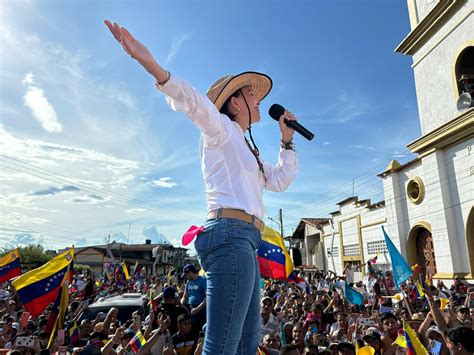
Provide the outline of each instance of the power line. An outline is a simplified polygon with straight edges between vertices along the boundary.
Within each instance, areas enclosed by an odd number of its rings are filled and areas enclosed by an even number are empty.
[[[36,166],[8,156],[0,156],[0,160],[3,162],[15,166],[3,166],[8,169],[35,176],[42,179],[60,184],[65,184],[63,183],[72,184],[80,187],[83,191],[95,193],[99,193],[108,197],[112,200],[123,203],[130,204],[170,216],[176,217],[177,216],[197,218],[195,214],[189,213],[182,211],[176,211],[168,209],[160,208],[145,201],[136,198],[132,198],[128,196],[105,189],[99,189],[68,177],[59,173],[42,168]],[[14,160],[14,162],[3,159],[5,158]],[[33,171],[27,170],[25,169],[33,169]]]
[[[294,215],[296,213],[301,214],[309,212],[314,214],[315,211],[321,210],[321,207],[315,206],[308,206],[302,207],[298,209],[289,209],[285,212],[290,215]],[[422,171],[425,176],[427,174],[445,167],[450,163],[446,163],[442,165],[435,168]],[[357,191],[359,195],[362,192],[368,191],[368,188],[379,184],[384,182],[378,180],[371,184],[366,186],[364,190]],[[458,171],[447,175],[447,179],[452,176],[468,170],[468,169],[462,171]],[[425,185],[425,187],[432,185],[445,180],[444,179],[434,181],[432,184]],[[336,201],[341,199],[335,195],[331,197],[330,201],[336,200]],[[329,192],[318,194],[322,197],[326,196]],[[459,159],[458,161],[462,159],[466,159],[469,157],[467,156]],[[389,199],[385,199],[386,203]],[[343,196],[347,198],[347,195]],[[384,193],[383,189],[381,192]]]

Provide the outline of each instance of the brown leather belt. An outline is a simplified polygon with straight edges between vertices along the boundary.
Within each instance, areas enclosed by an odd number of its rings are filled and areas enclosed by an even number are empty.
[[[264,227],[264,222],[255,216],[247,213],[242,210],[229,208],[219,208],[221,209],[214,210],[208,213],[207,219],[220,218],[231,218],[241,220],[250,224],[256,227],[259,231],[263,231]]]

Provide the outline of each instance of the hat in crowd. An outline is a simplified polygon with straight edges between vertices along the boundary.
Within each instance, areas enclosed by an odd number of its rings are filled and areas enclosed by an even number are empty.
[[[272,302],[273,303],[274,303],[273,299],[269,296],[265,296],[265,298],[264,296],[261,300],[262,305],[264,301],[268,300]]]
[[[340,351],[350,350],[355,351],[355,348],[353,344],[349,342],[341,342],[337,345],[337,349],[338,353]]]
[[[163,291],[163,298],[167,299],[171,299],[175,298],[176,292],[175,288],[171,286],[167,286],[169,287],[165,287]]]
[[[13,328],[18,331],[20,327],[19,323],[15,322],[13,322],[11,326]]]
[[[416,313],[412,315],[411,320],[414,321],[421,321],[425,320],[426,316],[423,313],[419,312],[420,313]]]
[[[188,272],[190,271],[194,273],[197,273],[197,271],[194,265],[190,264],[188,264],[184,266],[183,270],[182,277],[185,277],[187,273]]]
[[[212,101],[219,111],[232,94],[247,86],[251,86],[256,99],[260,102],[268,95],[272,87],[272,80],[268,75],[252,71],[248,71],[235,75],[228,75],[221,78],[211,85],[206,94],[210,101]]]
[[[93,329],[93,332],[102,332],[104,328],[104,322],[99,322],[97,323],[96,323]]]
[[[429,327],[426,332],[425,335],[427,338],[431,333],[435,332],[439,334],[439,335],[443,335],[441,331],[437,326],[433,325],[434,326]]]
[[[470,310],[469,307],[465,306],[466,305],[462,305],[456,309],[456,312],[468,312],[469,314]]]
[[[331,349],[331,347],[337,347],[339,344],[339,342],[337,341],[333,342],[332,342],[328,345],[327,349]]]
[[[10,295],[9,291],[6,290],[2,288],[0,288],[0,301],[5,301],[9,300],[10,296]]]
[[[377,328],[373,327],[369,327],[365,332],[364,335],[363,340],[367,342],[367,340],[376,340],[381,338],[381,333]]]

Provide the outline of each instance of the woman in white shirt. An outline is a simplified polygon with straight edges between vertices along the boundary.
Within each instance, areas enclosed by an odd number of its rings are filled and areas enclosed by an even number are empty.
[[[205,182],[208,213],[204,231],[198,235],[195,245],[202,266],[207,272],[206,314],[207,322],[203,354],[256,354],[260,336],[259,287],[259,269],[255,252],[259,245],[264,224],[263,190],[284,191],[297,175],[296,155],[292,141],[294,130],[284,125],[284,119],[296,120],[295,116],[286,110],[279,120],[282,140],[278,163],[275,167],[261,160],[255,145],[251,146],[244,134],[248,129],[253,144],[250,125],[260,120],[259,103],[271,91],[272,81],[267,75],[254,72],[246,72],[235,76],[229,75],[218,80],[208,90],[206,98],[185,81],[163,69],[155,60],[149,51],[124,28],[106,21],[106,25],[128,54],[139,62],[156,80],[157,88],[167,96],[167,100],[173,110],[183,111],[201,131],[201,166]]]

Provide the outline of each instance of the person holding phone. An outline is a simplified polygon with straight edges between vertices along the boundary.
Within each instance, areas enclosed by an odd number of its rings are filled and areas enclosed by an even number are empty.
[[[207,208],[208,212],[203,232],[198,235],[194,245],[201,263],[207,274],[206,310],[207,320],[204,354],[232,354],[236,353],[255,354],[260,340],[259,304],[260,298],[259,278],[260,274],[255,252],[260,243],[264,217],[263,190],[285,191],[295,178],[297,171],[296,155],[293,139],[294,130],[288,127],[283,121],[297,119],[291,112],[285,111],[279,118],[281,141],[278,163],[274,166],[263,161],[251,135],[251,126],[260,120],[259,104],[272,89],[272,80],[268,75],[251,71],[219,78],[209,89],[206,96],[201,94],[185,81],[161,67],[146,47],[138,41],[124,28],[105,20],[106,25],[125,51],[149,72],[156,81],[157,88],[166,95],[171,108],[176,111],[183,111],[201,131],[201,142],[200,147],[201,165],[206,187]],[[252,145],[244,135],[248,130]]]

